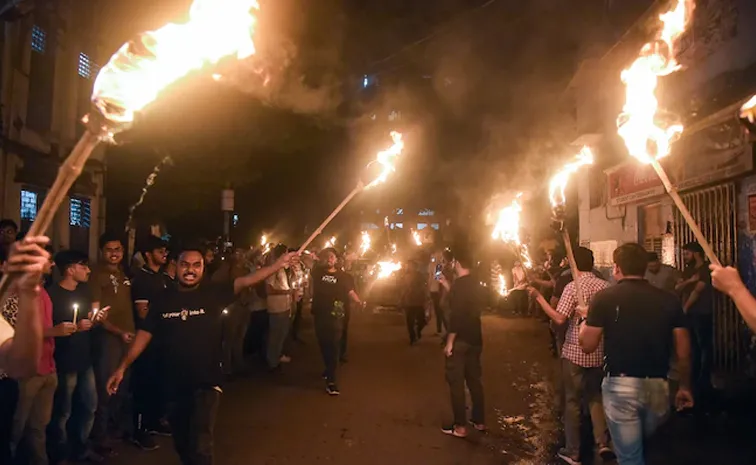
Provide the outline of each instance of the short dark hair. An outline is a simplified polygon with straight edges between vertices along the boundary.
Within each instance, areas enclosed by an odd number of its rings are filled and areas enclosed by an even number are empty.
[[[335,248],[331,247],[327,247],[327,248],[322,249],[319,254],[319,258],[321,259],[325,259],[325,255],[329,252],[333,253],[336,257],[337,258],[339,258],[339,254],[338,252]]]
[[[176,260],[178,261],[182,255],[191,252],[196,252],[200,254],[203,263],[204,265],[205,259],[205,251],[209,250],[201,247],[189,245],[191,246],[187,246],[181,247],[176,256]]]
[[[98,243],[99,249],[103,249],[107,243],[112,242],[119,242],[123,247],[124,243],[121,236],[111,231],[107,231],[101,235]]]
[[[451,253],[454,260],[463,268],[468,270],[472,269],[474,261],[473,254],[471,249],[469,245],[465,243],[458,243],[453,246]]]
[[[614,262],[619,268],[623,275],[630,276],[644,276],[647,268],[648,260],[648,253],[639,243],[626,243],[615,249],[613,256]]]
[[[168,244],[161,238],[150,234],[145,242],[144,246],[142,249],[142,253],[150,253],[157,249],[167,248]]]
[[[60,273],[64,275],[67,269],[72,266],[78,264],[89,264],[89,258],[87,254],[76,250],[63,250],[54,255],[54,262],[56,266],[60,271]]]
[[[648,252],[647,257],[648,262],[650,263],[659,261],[659,258],[658,253],[654,252]]]
[[[0,221],[0,229],[4,228],[9,227],[17,231],[19,230],[19,228],[17,224],[14,220],[10,219],[3,219],[1,220]]]
[[[588,272],[593,270],[594,264],[594,256],[592,250],[585,247],[578,247],[574,252],[576,265],[578,270],[582,272]]]
[[[704,251],[702,246],[697,242],[689,242],[683,246],[683,250],[690,251],[690,252],[695,253],[704,254]]]
[[[287,253],[288,249],[287,245],[281,244],[277,244],[273,249],[273,257],[278,258],[282,256]]]

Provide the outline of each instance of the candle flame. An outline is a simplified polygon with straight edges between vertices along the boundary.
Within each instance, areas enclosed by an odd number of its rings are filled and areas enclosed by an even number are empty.
[[[740,118],[747,119],[752,123],[756,123],[756,95],[754,95],[741,107],[740,114]]]
[[[658,39],[643,46],[639,56],[631,66],[622,72],[621,78],[626,87],[626,102],[617,121],[618,133],[624,140],[629,153],[643,163],[647,164],[665,157],[670,153],[672,141],[683,132],[683,125],[662,120],[658,112],[659,103],[655,94],[659,78],[670,74],[681,68],[674,54],[674,45],[685,29],[688,17],[686,5],[687,0],[678,0],[674,9],[660,15],[660,21],[664,24]]]
[[[379,176],[369,184],[365,188],[370,188],[382,183],[385,182],[390,174],[395,171],[395,161],[402,152],[404,147],[403,137],[401,133],[395,131],[391,131],[390,135],[394,143],[391,147],[378,153],[375,161],[370,164],[377,162],[382,165],[383,169]]]
[[[392,261],[383,261],[377,263],[378,268],[377,279],[384,279],[389,277],[397,271],[401,270],[402,266],[401,263]]]
[[[589,147],[584,146],[576,156],[574,161],[567,164],[560,172],[553,176],[550,182],[549,192],[551,204],[554,208],[564,204],[566,200],[565,197],[565,190],[568,182],[571,175],[578,171],[579,168],[585,165],[589,165],[593,163],[593,153]]]
[[[366,252],[370,250],[371,246],[371,239],[370,234],[366,231],[362,231],[361,234],[361,240],[360,251],[361,255],[365,255]]]
[[[413,240],[417,246],[422,246],[423,243],[420,236],[419,232],[414,230],[411,230],[411,232]]]
[[[159,93],[171,84],[192,71],[217,63],[223,58],[233,56],[240,60],[254,55],[256,50],[252,37],[255,32],[259,7],[257,0],[194,0],[189,12],[189,20],[181,24],[170,23],[157,30],[143,33],[138,38],[123,45],[100,71],[93,87],[92,101],[108,121],[116,125],[113,132],[125,129],[134,120],[135,114],[156,99]]]

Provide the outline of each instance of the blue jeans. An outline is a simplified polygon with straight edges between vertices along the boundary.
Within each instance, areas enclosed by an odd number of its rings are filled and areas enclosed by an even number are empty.
[[[97,406],[97,394],[93,368],[80,372],[58,373],[58,385],[54,398],[52,417],[49,426],[48,434],[56,459],[66,458],[72,453],[77,456],[84,452],[93,426],[95,413]],[[67,432],[71,432],[74,437],[69,441]],[[70,446],[74,450],[67,450]]]
[[[644,438],[650,436],[667,417],[669,413],[669,390],[667,380],[659,378],[648,379],[640,378],[607,376],[602,383],[603,403],[607,422],[613,442],[619,465],[644,465]]]

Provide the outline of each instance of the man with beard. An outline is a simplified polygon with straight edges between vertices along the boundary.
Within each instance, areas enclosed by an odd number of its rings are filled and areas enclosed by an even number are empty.
[[[154,338],[164,373],[164,390],[169,406],[169,419],[176,451],[184,465],[208,465],[213,463],[213,431],[222,389],[222,310],[242,291],[263,281],[295,259],[296,254],[285,254],[271,266],[262,268],[250,274],[232,281],[220,282],[204,279],[204,266],[203,253],[198,249],[186,248],[178,256],[177,286],[172,286],[152,304],[148,315],[127,354],[108,382],[108,392],[112,395],[117,392],[128,368],[144,351]]]
[[[152,348],[148,348],[142,356],[134,365],[132,384],[134,399],[134,434],[132,441],[143,450],[153,450],[158,447],[157,443],[151,438],[150,433],[157,434],[168,434],[168,429],[161,424],[160,420],[162,416],[162,402],[160,394],[160,370],[158,365],[157,355]],[[136,320],[136,327],[140,329],[148,314],[150,304],[156,301],[172,282],[171,278],[164,272],[163,268],[167,262],[167,244],[160,237],[150,236],[142,252],[146,262],[136,273],[133,280],[132,291]]]
[[[711,379],[711,371],[713,352],[713,294],[709,264],[705,259],[703,248],[696,241],[683,246],[683,258],[686,266],[683,272],[682,279],[675,288],[682,296],[683,309],[686,315],[691,338],[692,358],[692,385],[694,389],[694,393],[699,400],[699,405],[706,403],[707,395],[712,390]]]
[[[99,243],[103,260],[92,272],[90,283],[92,311],[106,306],[110,307],[108,318],[96,332],[94,369],[98,392],[98,405],[93,433],[99,454],[109,455],[113,452],[111,439],[126,433],[131,434],[131,415],[129,389],[124,389],[116,396],[110,397],[107,393],[107,382],[126,353],[134,337],[135,326],[131,293],[131,282],[123,270],[124,245],[118,234],[106,233],[101,236]],[[111,426],[116,427],[111,432]]]
[[[335,249],[327,248],[321,252],[321,265],[312,271],[312,312],[314,319],[316,335],[318,340],[325,367],[323,376],[326,381],[326,391],[329,395],[336,396],[340,394],[336,381],[336,372],[339,360],[339,355],[344,322],[349,299],[362,306],[362,302],[354,289],[354,280],[344,272],[337,268],[337,255]]]

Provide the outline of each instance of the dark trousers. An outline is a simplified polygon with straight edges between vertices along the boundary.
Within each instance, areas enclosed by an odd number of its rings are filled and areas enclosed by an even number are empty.
[[[340,347],[339,360],[345,360],[346,358],[348,339],[348,328],[350,320],[351,311],[348,305],[345,311],[345,315],[342,321],[342,329],[340,341]]]
[[[0,464],[8,464],[12,463],[11,447],[14,416],[19,396],[19,387],[17,381],[9,378],[0,379]]]
[[[440,298],[440,292],[431,292],[431,299],[434,311],[436,322],[436,332],[441,333],[447,326],[447,325],[444,313],[441,307]]]
[[[415,342],[421,337],[421,332],[425,324],[425,312],[423,306],[413,306],[405,308],[406,322],[411,344]]]
[[[454,424],[462,426],[467,423],[466,412],[465,384],[469,390],[472,402],[472,415],[471,420],[480,424],[484,424],[484,399],[483,386],[481,381],[482,371],[480,359],[482,350],[482,346],[473,346],[463,341],[455,341],[451,357],[446,358],[446,378],[450,388],[451,401],[454,418]]]
[[[148,346],[144,353],[134,362],[133,366],[131,384],[133,395],[133,413],[134,423],[133,427],[135,432],[145,432],[159,426],[161,419],[164,415],[164,402],[162,397],[161,372],[159,368],[157,354]]]
[[[291,338],[295,341],[299,341],[299,333],[301,325],[302,317],[303,303],[303,299],[300,300],[295,303],[295,310],[291,326]]]
[[[712,388],[711,377],[713,354],[713,316],[710,314],[688,314],[688,325],[691,337],[692,355],[692,365],[691,369],[692,381],[695,396],[705,402]]]
[[[169,418],[175,450],[178,454],[183,465],[213,465],[214,428],[221,395],[218,390],[211,388],[193,390],[174,396],[169,403]]]
[[[528,296],[527,291],[523,290],[515,290],[510,292],[508,299],[510,303],[512,311],[515,315],[523,316],[527,314],[528,308]]]
[[[268,330],[269,320],[267,310],[259,310],[250,312],[250,317],[247,332],[245,338],[245,345],[247,354],[250,355],[256,354],[260,356],[261,360],[265,360],[266,352],[266,335]]]
[[[314,319],[315,330],[324,364],[325,368],[324,375],[328,383],[336,383],[336,372],[340,356],[341,341],[341,337],[343,333],[342,322],[338,319],[330,315],[316,315]]]
[[[92,435],[96,443],[101,446],[108,446],[111,431],[129,433],[132,425],[130,379],[132,370],[127,370],[117,392],[111,396],[107,390],[107,383],[110,377],[115,372],[129,347],[118,337],[103,330],[98,336],[94,367],[98,398],[98,403]]]

